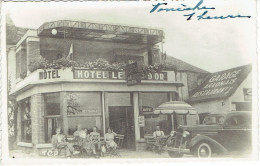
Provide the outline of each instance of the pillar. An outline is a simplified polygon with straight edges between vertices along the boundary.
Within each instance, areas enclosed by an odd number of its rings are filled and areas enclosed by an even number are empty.
[[[105,118],[105,127],[108,127],[106,128],[110,127],[109,124],[109,113],[108,104],[109,106],[108,99],[108,92],[104,92],[104,100],[105,98],[104,103]]]
[[[31,97],[30,105],[31,109],[31,115],[32,133],[32,143],[35,147],[36,144],[41,144],[45,142],[44,122],[44,99],[43,94],[36,94],[32,96]]]
[[[22,114],[21,110],[22,112],[21,108],[21,104],[20,103],[18,108],[17,112],[18,110],[17,117],[17,125],[18,123],[17,128],[17,142],[21,142],[22,140],[22,133],[21,118]]]
[[[102,121],[103,131],[103,135],[105,135],[106,131],[106,116],[105,101],[105,92],[102,92],[101,96],[102,104]]]
[[[138,103],[139,97],[138,92],[133,92],[133,104],[134,114],[134,118],[135,134],[135,140],[140,140],[140,128],[138,123],[139,111],[139,101]]]
[[[65,135],[68,135],[68,124],[67,109],[67,99],[66,97],[67,93],[65,92],[60,92],[60,108],[62,119],[62,126],[61,126],[63,131]]]

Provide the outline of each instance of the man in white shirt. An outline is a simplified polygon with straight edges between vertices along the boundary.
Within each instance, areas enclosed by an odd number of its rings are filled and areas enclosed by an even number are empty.
[[[155,138],[156,142],[154,144],[153,150],[158,153],[160,153],[158,154],[162,153],[162,139],[160,138],[164,137],[164,132],[160,130],[160,126],[158,124],[156,127],[156,131],[154,131],[153,136]]]
[[[154,131],[153,136],[155,138],[159,137],[163,137],[164,136],[164,132],[160,130],[160,126],[158,124],[156,127],[156,131]]]

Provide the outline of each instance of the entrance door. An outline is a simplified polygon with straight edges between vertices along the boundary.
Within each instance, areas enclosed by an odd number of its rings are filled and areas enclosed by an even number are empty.
[[[125,136],[123,148],[134,149],[135,147],[135,138],[134,121],[133,108],[130,106],[113,106],[109,107],[109,125],[110,127],[115,133],[124,135]]]

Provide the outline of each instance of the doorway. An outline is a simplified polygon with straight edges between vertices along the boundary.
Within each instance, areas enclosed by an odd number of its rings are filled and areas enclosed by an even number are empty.
[[[109,125],[110,127],[115,133],[124,135],[124,143],[122,148],[133,149],[135,149],[135,137],[134,120],[133,107],[131,106],[110,106],[109,109]]]

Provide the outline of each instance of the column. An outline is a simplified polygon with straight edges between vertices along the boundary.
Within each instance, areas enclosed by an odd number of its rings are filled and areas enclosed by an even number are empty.
[[[141,116],[142,115],[143,116],[142,104],[143,106],[141,96],[141,92],[138,92],[138,97],[139,111],[139,115]],[[144,127],[140,127],[140,138],[143,139],[144,139]]]
[[[21,142],[22,138],[22,132],[21,129],[22,131],[21,122],[21,114],[22,114],[21,110],[22,112],[21,108],[21,104],[20,103],[18,108],[17,112],[18,110],[17,117],[17,142]]]
[[[60,108],[62,119],[62,124],[61,128],[62,128],[65,135],[68,135],[68,124],[67,109],[67,99],[66,97],[67,93],[65,92],[60,92]]]
[[[101,101],[102,99],[102,121],[103,131],[103,135],[105,135],[106,131],[106,118],[105,120],[106,116],[105,101],[105,92],[103,91],[101,95],[102,96]]]
[[[44,143],[45,141],[44,123],[44,98],[42,94],[36,94],[32,96],[31,97],[30,106],[31,111],[31,115],[32,133],[32,141],[33,145],[40,144]]]
[[[109,113],[108,104],[109,106],[108,99],[108,92],[104,92],[104,100],[105,98],[104,103],[105,118],[105,127],[109,127]]]
[[[139,100],[138,92],[133,92],[133,102],[134,116],[135,132],[135,140],[140,140],[140,128],[138,123],[139,111],[139,104],[138,100]]]

